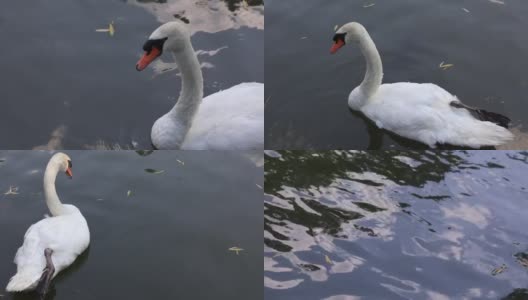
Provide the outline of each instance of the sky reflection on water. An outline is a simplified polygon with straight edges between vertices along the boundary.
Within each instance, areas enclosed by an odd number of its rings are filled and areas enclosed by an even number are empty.
[[[291,299],[302,296],[306,299],[343,299],[343,295],[369,297],[373,299],[455,299],[500,298],[512,293],[521,293],[528,279],[525,257],[528,252],[528,235],[525,230],[528,225],[528,186],[525,174],[528,169],[528,152],[457,151],[427,152],[400,151],[378,152],[334,151],[320,152],[286,151],[274,152],[267,151],[265,167],[265,259],[265,296],[270,299]],[[505,271],[494,276],[492,272],[503,264],[507,267]]]

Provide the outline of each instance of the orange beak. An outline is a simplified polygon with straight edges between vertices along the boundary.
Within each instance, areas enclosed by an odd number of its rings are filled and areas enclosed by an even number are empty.
[[[136,65],[136,69],[137,71],[141,71],[143,70],[153,61],[161,54],[161,51],[154,47],[153,47],[150,53],[145,52]]]
[[[336,53],[339,49],[345,45],[344,41],[340,40],[339,40],[335,42],[332,46],[330,50],[331,55],[332,54]]]
[[[66,173],[65,171],[66,175],[68,175],[70,179],[73,177],[72,171],[71,168],[67,168]]]

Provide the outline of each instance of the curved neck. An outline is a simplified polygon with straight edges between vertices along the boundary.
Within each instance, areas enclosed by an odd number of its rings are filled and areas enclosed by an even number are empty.
[[[366,73],[364,78],[360,86],[361,91],[365,94],[365,102],[369,98],[373,96],[377,91],[382,82],[383,72],[381,59],[378,51],[373,41],[367,31],[365,30],[361,36],[359,42],[359,46],[365,58],[366,62]]]
[[[192,124],[193,119],[197,112],[203,96],[203,78],[199,62],[190,41],[185,47],[183,51],[173,52],[174,58],[177,64],[181,74],[182,86],[180,94],[176,104],[175,105],[168,114],[177,123],[180,130],[174,137],[178,145],[182,144],[184,139]]]
[[[64,208],[56,192],[55,185],[55,180],[59,170],[58,166],[52,161],[50,161],[47,166],[44,175],[44,192],[47,205],[52,215],[56,216],[60,215],[64,213]]]

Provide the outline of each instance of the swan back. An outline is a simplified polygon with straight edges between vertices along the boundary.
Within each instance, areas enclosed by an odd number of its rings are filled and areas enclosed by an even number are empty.
[[[11,278],[6,289],[8,291],[18,291],[34,289],[37,285],[43,271],[46,265],[44,254],[45,249],[49,248],[53,250],[52,259],[55,269],[54,277],[62,270],[71,265],[78,255],[79,255],[88,247],[90,240],[90,233],[86,220],[78,209],[72,205],[64,205],[69,214],[44,219],[32,225],[27,231],[24,237],[24,242],[17,252],[14,261],[17,265],[17,274]]]
[[[264,84],[260,83],[242,83],[228,89],[215,93],[204,98],[202,103],[191,128],[186,137],[182,149],[204,150],[208,149],[221,150],[238,150],[263,149],[264,139]]]
[[[502,144],[512,139],[512,134],[506,129],[491,122],[481,121],[472,116],[467,109],[451,107],[450,103],[454,101],[458,102],[458,98],[435,84],[402,83],[383,84],[371,101],[360,109],[365,115],[375,122],[378,127],[391,131],[401,136],[422,142],[434,148],[436,144],[450,144],[478,148],[482,146],[493,146]],[[357,95],[353,92],[348,104]]]

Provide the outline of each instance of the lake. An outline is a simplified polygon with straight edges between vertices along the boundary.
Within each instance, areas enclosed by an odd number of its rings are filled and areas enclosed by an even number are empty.
[[[143,72],[136,72],[135,64],[143,53],[142,46],[149,36],[161,23],[178,19],[188,21],[193,43],[204,74],[204,96],[240,83],[264,80],[264,55],[263,10],[262,1],[249,1],[247,6],[240,0],[221,1],[167,0],[162,1],[134,0],[90,0],[56,1],[36,0],[29,4],[18,1],[3,1],[0,5],[0,32],[6,45],[0,48],[0,63],[2,67],[0,101],[2,112],[0,120],[0,149],[32,149],[36,147],[52,149],[151,149],[150,130],[155,120],[168,111],[175,103],[180,91],[180,78],[170,55],[165,55]],[[97,29],[108,29],[111,22],[116,30],[113,36],[106,32],[96,32]]]
[[[402,82],[436,83],[469,105],[504,114],[511,118],[516,141],[501,148],[519,150],[528,149],[526,131],[528,124],[526,95],[528,91],[528,79],[525,71],[528,67],[528,41],[526,37],[528,2],[520,0],[489,1],[451,0],[399,0],[355,1],[293,0],[287,1],[271,0],[266,2],[265,58],[266,64],[266,149],[425,149],[425,145],[399,137],[379,129],[360,113],[351,111],[347,104],[348,94],[362,82],[365,70],[365,61],[358,47],[345,47],[334,55],[329,54],[335,27],[353,21],[362,23],[369,32],[379,51],[383,62],[385,83]],[[439,67],[442,62],[453,65],[445,70]]]
[[[144,157],[133,151],[66,151],[73,161],[73,180],[60,173],[57,179],[57,191],[63,203],[75,204],[86,218],[91,232],[91,245],[73,264],[54,279],[47,300],[74,299],[234,299],[238,298],[255,299],[262,297],[262,212],[261,208],[263,176],[262,152],[157,151]],[[28,227],[41,219],[48,212],[42,192],[42,175],[51,154],[43,151],[1,151],[0,156],[0,235],[2,239],[0,250],[0,300],[23,300],[38,299],[34,293],[7,294],[5,288],[9,279],[17,271],[13,259]],[[17,194],[5,194],[11,187],[18,188]],[[239,254],[228,250],[232,247],[244,248]],[[153,169],[159,172],[149,173],[144,169]]]
[[[294,151],[268,151],[265,160],[264,245],[264,271],[265,299],[325,299],[332,300],[357,299],[526,299],[528,295],[528,186],[526,175],[528,168],[528,152],[498,151],[330,151],[316,152]]]

